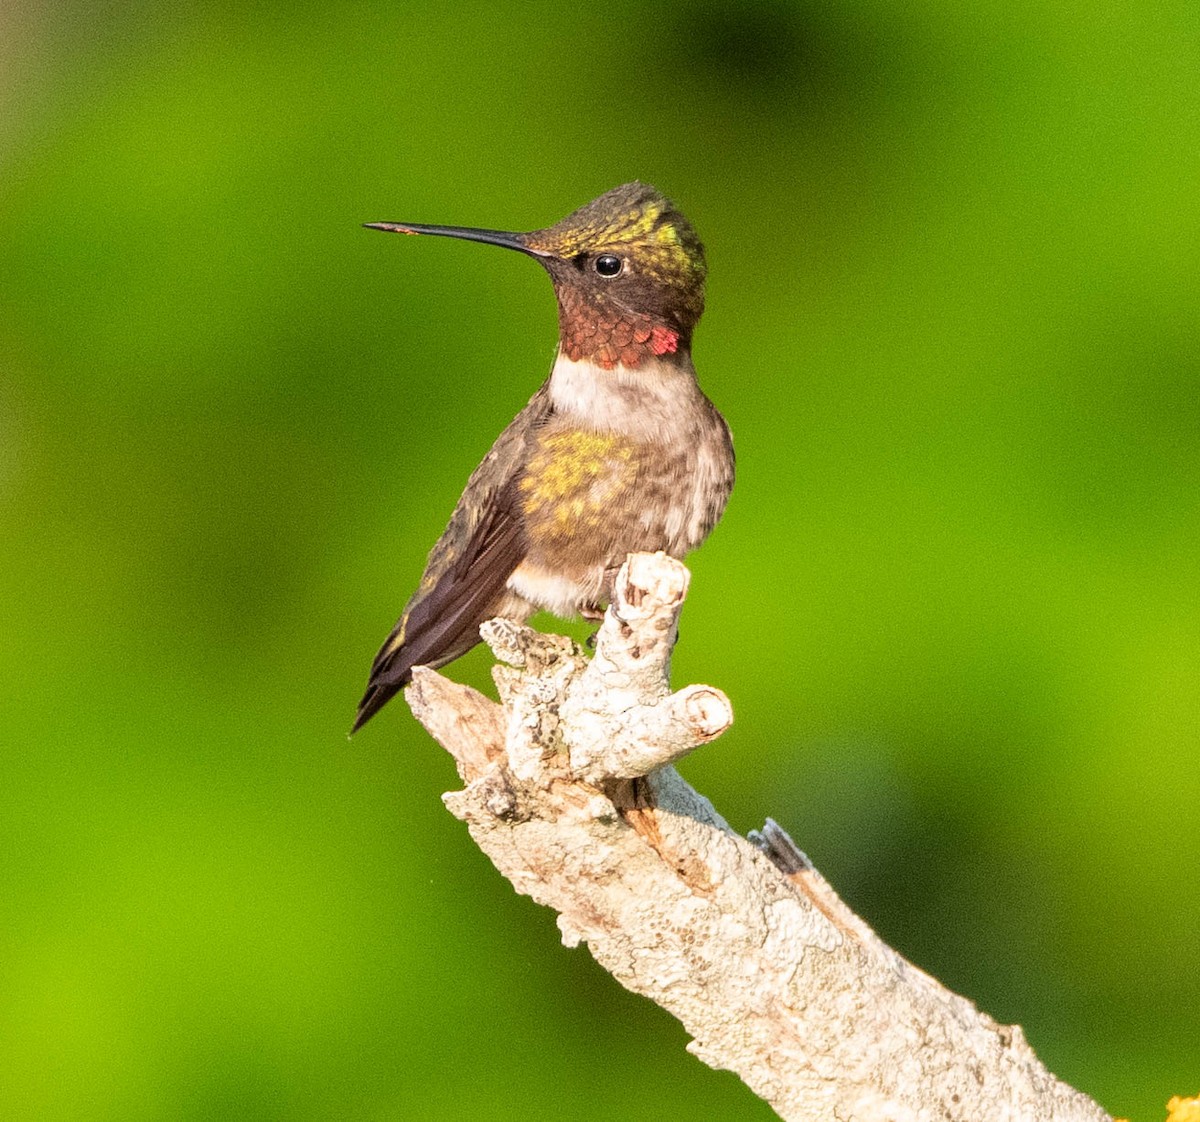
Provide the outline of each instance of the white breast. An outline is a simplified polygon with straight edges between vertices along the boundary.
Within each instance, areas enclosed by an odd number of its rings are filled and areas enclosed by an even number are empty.
[[[702,399],[690,360],[667,362],[654,358],[631,370],[620,364],[609,370],[588,360],[573,361],[560,351],[550,377],[550,396],[556,411],[571,414],[582,426],[601,431],[614,431],[642,441],[655,441],[666,444],[694,437],[696,403]]]

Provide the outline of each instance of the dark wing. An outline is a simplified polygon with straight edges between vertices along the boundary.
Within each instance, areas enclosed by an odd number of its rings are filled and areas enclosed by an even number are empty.
[[[352,732],[356,731],[410,680],[413,666],[421,665],[438,667],[460,656],[480,641],[478,627],[496,612],[508,578],[525,556],[526,542],[518,507],[517,478],[525,457],[527,443],[550,413],[549,394],[544,386],[504,431],[469,480],[446,529],[431,552],[419,588],[373,661],[367,689],[361,700]]]

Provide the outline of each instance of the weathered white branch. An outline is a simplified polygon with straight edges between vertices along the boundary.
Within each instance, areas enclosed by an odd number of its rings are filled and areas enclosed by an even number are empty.
[[[483,626],[484,637],[505,665],[495,668],[502,706],[425,668],[417,670],[406,694],[415,715],[454,757],[466,787],[443,799],[514,887],[555,910],[566,945],[584,943],[618,981],[674,1013],[694,1038],[688,1049],[713,1067],[733,1070],[785,1119],[860,1122],[1100,1121],[1109,1117],[1095,1102],[1057,1080],[1040,1064],[1018,1027],[1001,1026],[896,954],[847,908],[781,829],[769,819],[762,831],[742,839],[669,764],[719,734],[733,721],[728,699],[705,685],[669,691],[669,661],[689,574],[682,564],[659,554],[633,555],[623,567],[591,661],[571,642],[498,619]]]

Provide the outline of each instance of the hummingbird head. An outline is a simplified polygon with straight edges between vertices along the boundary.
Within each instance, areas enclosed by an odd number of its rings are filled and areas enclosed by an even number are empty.
[[[524,235],[525,245],[539,257],[554,283],[559,305],[563,350],[572,359],[591,359],[607,369],[619,364],[636,368],[647,355],[664,356],[688,351],[692,332],[703,311],[706,264],[702,244],[687,219],[655,188],[635,181],[613,189],[548,228]]]
[[[637,181],[612,189],[550,227],[528,233],[508,233],[470,228],[387,223],[368,224],[373,228],[413,234],[424,233],[463,238],[516,249],[538,259],[551,276],[558,299],[562,350],[571,360],[590,360],[607,369],[620,365],[634,369],[653,356],[667,360],[688,354],[694,328],[703,311],[706,268],[703,246],[687,219],[658,190]]]

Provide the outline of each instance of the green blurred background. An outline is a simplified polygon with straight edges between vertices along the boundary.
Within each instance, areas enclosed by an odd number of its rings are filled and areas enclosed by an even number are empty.
[[[549,369],[555,318],[548,279],[522,257],[464,243],[379,237],[358,223],[397,219],[533,229],[635,176],[674,196],[710,250],[709,311],[695,341],[701,380],[735,430],[740,479],[724,523],[694,561],[675,680],[716,683],[735,700],[736,727],[681,770],[743,832],[775,816],[887,941],[1003,1022],[1019,1022],[1049,1067],[1120,1114],[1157,1120],[1167,1095],[1200,1090],[1197,794],[1200,789],[1200,409],[1197,313],[1200,165],[1200,12],[1191,0],[1135,4],[840,0],[614,3],[572,11],[559,4],[49,4],[31,0],[0,15],[0,1118],[13,1119],[767,1118],[771,1113],[735,1080],[686,1056],[682,1028],[558,942],[553,917],[502,883],[438,800],[456,781],[450,762],[396,703],[348,745],[345,737],[371,656],[402,606],[471,468]],[[488,689],[488,658],[475,651],[452,674]]]

